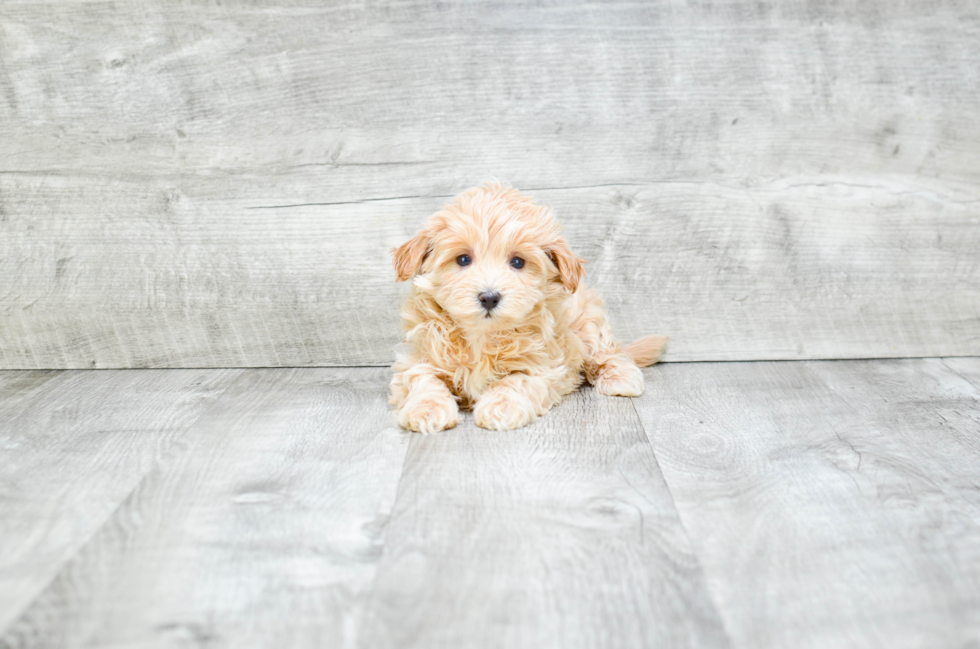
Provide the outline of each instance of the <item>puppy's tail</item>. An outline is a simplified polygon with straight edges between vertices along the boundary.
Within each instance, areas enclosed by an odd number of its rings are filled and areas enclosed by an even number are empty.
[[[623,350],[633,361],[639,367],[647,367],[659,361],[667,343],[668,337],[662,336],[651,335],[639,339],[625,346]]]

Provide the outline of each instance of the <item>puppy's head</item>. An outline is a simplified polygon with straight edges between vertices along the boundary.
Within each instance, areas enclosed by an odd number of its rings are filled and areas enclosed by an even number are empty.
[[[416,287],[433,298],[459,325],[472,330],[494,331],[517,326],[547,297],[561,291],[574,292],[584,274],[583,261],[574,255],[560,234],[560,228],[550,211],[512,188],[496,184],[489,184],[463,192],[452,203],[433,215],[417,235],[394,251],[394,263],[400,282],[413,278]]]

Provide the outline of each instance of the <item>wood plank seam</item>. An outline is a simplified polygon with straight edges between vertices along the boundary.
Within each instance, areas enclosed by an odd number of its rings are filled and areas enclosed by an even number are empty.
[[[52,573],[50,579],[37,592],[34,598],[24,604],[15,616],[10,616],[11,622],[7,628],[0,628],[0,642],[9,630],[15,628],[20,619],[32,608],[37,600],[45,595],[51,586],[61,575],[66,566],[101,533],[106,524],[114,518],[121,509],[143,485],[151,474],[180,453],[175,450],[182,446],[181,442],[186,434],[212,409],[223,394],[245,374],[245,370],[239,369],[239,376],[229,381],[216,397],[214,402],[204,409],[176,435],[168,446],[163,450],[159,459],[150,464],[126,495],[120,499],[116,504],[91,530],[78,545],[75,555],[65,558]],[[51,378],[63,377],[91,372],[94,370],[66,370]],[[215,369],[215,371],[228,371],[235,368]],[[46,381],[45,387],[50,386],[51,380]]]
[[[251,366],[200,366],[156,367],[148,368],[140,367],[102,368],[85,369],[81,368],[48,367],[9,369],[0,370],[4,372],[68,371],[135,371],[152,370],[156,371],[179,370],[253,370],[276,369],[375,369],[390,368],[393,363],[351,364],[288,365],[278,366],[273,365]],[[922,356],[913,355],[909,356],[889,356],[854,358],[810,358],[806,359],[792,358],[779,359],[773,358],[750,360],[725,359],[719,360],[660,360],[658,364],[692,365],[710,363],[733,363],[802,362],[812,361],[819,362],[839,361],[843,362],[862,361],[912,360],[946,359],[971,359],[980,357],[975,355],[943,356],[928,355]]]
[[[718,602],[713,592],[702,564],[696,545],[690,542],[691,536],[687,525],[677,505],[672,488],[664,471],[648,431],[636,407],[635,398],[629,397],[631,408],[650,448],[651,453],[663,479],[666,490],[670,497],[674,512],[697,560],[697,568],[705,585],[707,596],[721,626],[722,631],[730,646],[735,647],[734,641]],[[646,369],[644,375],[650,372]]]
[[[939,357],[938,359],[945,367],[958,376],[971,385],[980,393],[980,386],[948,364],[946,361],[947,358],[961,358],[965,359],[976,358],[980,358],[975,356],[973,357]]]
[[[313,206],[357,205],[378,202],[401,200],[424,199],[452,199],[455,194],[422,194],[414,195],[368,198],[360,200],[332,202],[307,202],[294,204],[247,206],[243,209],[257,210],[276,209],[284,209]],[[623,187],[641,187],[653,184],[681,184],[685,181],[659,181],[654,180],[644,183],[622,182],[584,185],[520,188],[525,192],[554,191]],[[29,173],[27,172],[6,172],[0,171],[0,173]],[[298,165],[290,168],[304,167],[310,165]],[[971,202],[980,202],[980,198],[976,200]]]
[[[0,647],[19,646],[18,638],[29,638],[41,622],[41,632],[72,633],[72,624],[84,626],[93,633],[131,632],[180,638],[189,633],[196,637],[212,635],[211,619],[184,618],[185,613],[167,611],[158,624],[148,623],[145,617],[136,621],[121,615],[131,624],[101,625],[92,613],[100,613],[100,595],[112,597],[117,580],[132,579],[132,568],[148,566],[145,556],[148,541],[151,555],[155,556],[152,547],[159,532],[173,530],[177,540],[186,539],[186,513],[194,509],[181,506],[194,502],[180,500],[202,490],[206,493],[229,495],[228,487],[240,480],[239,469],[253,472],[249,490],[277,489],[266,485],[268,474],[262,473],[256,484],[254,470],[266,455],[252,450],[242,453],[251,444],[271,440],[270,444],[286,444],[279,450],[288,449],[309,451],[304,442],[294,435],[289,418],[281,415],[298,403],[303,408],[330,405],[332,399],[320,400],[323,395],[334,392],[330,379],[355,374],[355,379],[366,374],[379,384],[366,391],[360,381],[354,380],[354,394],[377,404],[369,408],[368,423],[358,425],[361,439],[353,448],[329,435],[335,420],[316,418],[314,435],[322,449],[337,449],[349,459],[373,458],[375,463],[384,461],[385,448],[367,447],[378,443],[391,448],[408,444],[391,445],[397,428],[389,423],[386,401],[386,379],[377,372],[353,373],[323,371],[315,368],[276,368],[265,372],[242,371],[197,419],[183,431],[181,453],[172,453],[152,466],[114,511],[78,549],[66,564],[59,566],[54,578],[28,606],[0,634]],[[370,548],[349,547],[342,522],[337,537],[330,541],[339,545],[319,547],[320,539],[302,545],[314,558],[314,563],[340,561],[354,572],[370,555]],[[68,612],[49,629],[43,624],[52,611],[67,606],[62,600],[66,587],[74,593],[78,574],[97,574],[94,581],[95,595],[92,584],[83,583],[80,592],[95,602],[93,609],[86,609],[84,603],[79,604],[82,614],[68,605]],[[216,458],[233,457],[225,455],[237,445],[239,459],[246,457],[259,458],[229,472],[207,464]],[[346,462],[324,460],[320,454],[304,452],[328,472],[348,470]],[[245,500],[235,498],[230,507],[261,507],[266,500],[247,500],[251,492],[244,492]],[[270,453],[267,457],[276,457],[288,466],[302,466],[306,458],[287,458],[284,453]],[[165,605],[155,603],[153,607],[135,605],[134,611],[151,617]],[[284,402],[288,402],[276,417],[263,421],[260,416],[270,408],[274,410]],[[295,521],[316,508],[300,507],[286,519]],[[289,402],[295,384],[306,385],[307,391],[296,400]],[[359,540],[365,543],[375,532],[364,529],[364,521],[356,521],[365,537]],[[144,514],[155,506],[157,513],[164,512],[166,520]],[[332,627],[339,633],[349,634],[349,625]],[[235,543],[227,538],[225,545],[212,538],[211,548]],[[331,611],[339,615],[347,615],[344,607],[334,607]],[[301,573],[298,592],[308,590]],[[348,381],[340,380],[341,393],[346,394]],[[272,471],[271,482],[281,479],[280,473]],[[398,478],[404,465],[404,458],[397,464]],[[110,642],[97,635],[95,645]],[[300,562],[297,566],[305,571],[311,564]],[[316,491],[317,497],[331,492],[323,489]],[[270,646],[294,646],[289,641]],[[208,430],[218,431],[217,437],[206,434]],[[263,430],[271,424],[275,434]],[[101,612],[111,616],[112,606]],[[364,490],[352,484],[347,485],[359,492]],[[390,492],[394,494],[395,483],[392,479]],[[379,476],[368,471],[372,479],[377,480]],[[169,514],[162,504],[174,509]],[[334,497],[346,499],[339,491]],[[52,643],[48,635],[41,641]],[[26,646],[37,646],[35,639]]]
[[[394,515],[396,506],[402,495],[402,490],[405,483],[405,471],[411,457],[410,449],[406,449],[401,465],[397,483],[392,503],[392,508],[384,524],[384,528],[381,534],[381,549],[376,559],[376,566],[382,566],[390,548],[389,537],[390,524]],[[378,568],[372,577],[370,586],[366,590],[365,601],[371,601],[378,589],[379,580],[383,572]],[[362,607],[355,613],[356,617],[353,625],[359,635],[362,633],[366,615],[368,614],[368,607]],[[389,406],[387,410],[394,420],[394,410]],[[417,434],[403,431],[404,434],[414,437]]]
[[[957,646],[976,636],[978,510],[974,465],[980,449],[976,441],[977,357],[949,372],[938,359],[918,361],[780,363],[666,368],[664,379],[635,404],[663,453],[664,477],[691,531],[711,584],[739,646],[880,646],[892,634],[891,646]],[[846,564],[854,581],[834,569]],[[959,378],[963,373],[973,378],[973,384]],[[918,596],[919,603],[899,605]]]

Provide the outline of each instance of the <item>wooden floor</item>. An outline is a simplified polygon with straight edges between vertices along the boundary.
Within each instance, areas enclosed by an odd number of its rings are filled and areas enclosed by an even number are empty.
[[[980,12],[971,0],[850,1],[402,0],[398,2],[5,0],[0,3],[0,647],[489,648],[980,649]],[[623,342],[654,332],[672,337],[663,365],[647,370],[647,393],[638,399],[601,398],[585,388],[528,429],[502,433],[477,430],[468,414],[456,430],[433,436],[409,435],[395,427],[385,388],[400,332],[392,251],[455,194],[493,176],[552,206]]]
[[[646,370],[647,392],[639,399],[604,398],[584,388],[530,428],[504,433],[477,429],[468,414],[457,429],[432,437],[397,430],[385,398],[388,369],[310,369],[5,371],[0,378],[0,646],[7,647],[756,647],[976,647],[980,631],[980,358],[933,358],[909,360],[665,364]]]

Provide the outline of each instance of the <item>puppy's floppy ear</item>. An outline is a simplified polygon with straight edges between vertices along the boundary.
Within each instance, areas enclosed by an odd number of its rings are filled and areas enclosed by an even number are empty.
[[[576,256],[570,249],[564,239],[560,239],[546,251],[548,256],[557,267],[561,281],[571,292],[575,291],[585,273],[584,268],[585,261]]]
[[[423,229],[410,240],[393,250],[393,262],[397,275],[397,281],[406,281],[417,273],[430,250],[430,234]]]

